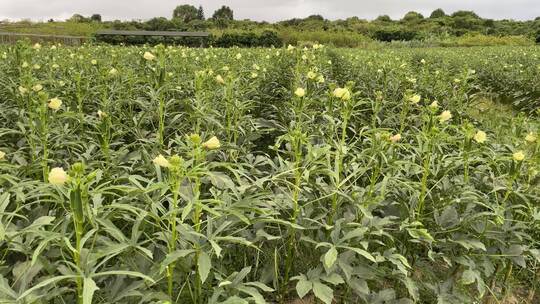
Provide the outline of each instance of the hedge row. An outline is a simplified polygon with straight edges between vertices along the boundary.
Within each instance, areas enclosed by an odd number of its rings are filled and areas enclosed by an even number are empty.
[[[190,47],[209,46],[221,47],[225,48],[232,47],[280,47],[284,44],[282,40],[274,31],[264,31],[260,35],[252,32],[236,33],[226,33],[220,36],[215,36],[211,35],[207,37],[185,37],[151,36],[124,36],[102,35],[96,34],[95,38],[97,42],[101,42],[113,44],[127,44],[132,45],[149,44],[153,45],[162,43],[163,44],[181,45]]]

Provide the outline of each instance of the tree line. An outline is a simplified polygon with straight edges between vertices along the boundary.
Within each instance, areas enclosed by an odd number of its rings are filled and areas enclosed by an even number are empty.
[[[239,32],[260,34],[267,31],[274,31],[281,36],[300,33],[312,33],[317,32],[323,35],[333,34],[340,35],[362,35],[368,38],[380,41],[400,41],[423,40],[444,37],[458,37],[471,34],[478,34],[492,36],[525,36],[540,43],[540,17],[534,20],[520,21],[504,19],[498,20],[482,18],[473,11],[466,11],[462,10],[447,14],[443,9],[436,9],[429,16],[425,16],[418,12],[412,11],[407,13],[400,19],[395,20],[386,15],[382,15],[373,20],[365,20],[354,16],[346,19],[334,20],[329,20],[320,15],[312,15],[305,18],[294,18],[273,23],[248,20],[234,20],[234,10],[225,5],[216,10],[210,18],[205,18],[204,7],[185,4],[177,6],[173,11],[171,18],[157,17],[144,21],[122,21],[118,20],[102,22],[100,14],[95,14],[87,18],[77,14],[72,17],[70,21],[83,22],[100,22],[104,27],[123,30],[204,31],[239,34]]]

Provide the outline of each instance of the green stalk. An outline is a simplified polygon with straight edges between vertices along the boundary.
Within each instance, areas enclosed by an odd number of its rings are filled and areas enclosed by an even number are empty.
[[[84,232],[84,220],[82,194],[81,187],[79,183],[77,183],[76,188],[71,190],[70,195],[70,204],[72,213],[76,239],[76,245],[75,250],[73,254],[74,262],[78,269],[82,272],[82,267],[80,255],[82,250],[81,246],[81,242]],[[81,304],[83,303],[83,280],[82,275],[79,275],[76,280],[77,288],[78,303]]]
[[[41,102],[40,120],[41,126],[40,134],[42,146],[43,153],[42,158],[42,166],[43,178],[44,182],[47,182],[49,169],[48,171],[48,121],[47,100],[44,96]]]
[[[159,107],[158,111],[159,115],[159,127],[158,142],[160,147],[164,147],[164,139],[165,119],[165,103],[164,98],[160,95],[162,95],[160,91],[159,94]]]
[[[180,188],[180,179],[176,176],[175,181],[172,189],[173,193],[172,209],[170,213],[169,224],[170,229],[171,233],[171,238],[169,244],[169,253],[172,254],[176,250],[176,246],[178,237],[177,232],[177,221],[176,219],[177,215],[178,203],[178,199]],[[168,290],[169,299],[173,300],[173,284],[174,280],[173,277],[174,273],[175,263],[173,262],[167,266]]]
[[[201,183],[200,178],[197,174],[194,178],[193,198],[194,208],[193,217],[192,219],[195,231],[199,234],[201,231],[201,226],[202,208],[199,201],[200,199],[200,191]],[[198,269],[198,265],[200,254],[201,248],[197,242],[194,246],[195,252],[195,257],[194,262],[196,271],[195,280],[195,303],[203,304],[202,293],[202,280]],[[194,158],[194,167],[197,167],[204,159],[203,151],[201,147],[197,144],[195,153]]]
[[[430,174],[430,167],[432,147],[432,141],[431,134],[429,134],[428,143],[428,151],[424,157],[423,166],[423,171],[421,181],[421,189],[419,197],[419,200],[417,208],[417,217],[419,220],[422,216],[427,192],[427,184],[428,178]]]
[[[405,100],[404,99],[404,104],[403,104],[401,113],[400,114],[400,129],[399,133],[402,134],[404,130],[406,125],[406,121],[409,110],[410,104],[409,106],[409,101]]]
[[[351,114],[347,103],[342,113],[344,118],[342,122],[341,129],[340,144],[336,152],[335,163],[335,168],[334,172],[335,178],[336,191],[339,191],[340,189],[341,176],[343,168],[343,161],[344,153],[342,153],[345,145],[346,137],[346,133],[349,119]],[[329,224],[333,226],[338,209],[338,194],[334,193],[332,196],[332,209]]]

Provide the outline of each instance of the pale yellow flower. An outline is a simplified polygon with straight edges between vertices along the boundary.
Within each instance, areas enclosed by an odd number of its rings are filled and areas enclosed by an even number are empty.
[[[452,117],[452,115],[450,111],[446,110],[442,112],[439,116],[439,121],[442,123],[447,121],[451,119]]]
[[[93,59],[92,61],[91,59],[91,64],[93,65],[97,65],[98,61],[97,63],[97,60]]]
[[[536,135],[532,132],[530,132],[530,133],[526,135],[525,140],[526,141],[530,143],[534,143],[537,139]]]
[[[239,60],[242,58],[242,54],[238,53],[236,56],[236,59]]]
[[[29,66],[28,62],[24,61],[22,65],[22,68],[27,68]]]
[[[44,87],[40,84],[37,84],[33,86],[32,89],[34,92],[38,92],[42,90],[43,88]]]
[[[311,79],[312,80],[316,78],[317,76],[317,74],[315,72],[311,71],[307,73],[308,80],[309,79]]]
[[[48,107],[54,110],[58,110],[61,106],[62,105],[62,101],[58,98],[56,97],[49,100]]]
[[[49,174],[48,179],[49,183],[53,184],[54,185],[63,185],[67,181],[68,177],[67,173],[62,169],[64,168],[56,167],[51,170]]]
[[[144,53],[143,58],[147,60],[147,61],[151,61],[155,59],[155,55],[154,55],[151,53],[147,51],[147,52]]]
[[[107,113],[100,110],[98,110],[97,113],[99,119],[102,119],[107,117],[108,115]]]
[[[37,43],[35,44],[34,44],[33,48],[37,50],[40,49],[41,49],[41,44]]]
[[[26,95],[24,94],[28,93],[28,89],[24,87],[20,86],[19,85],[18,89],[21,95]]]
[[[216,79],[216,83],[217,82],[220,84],[224,84],[225,82],[222,76],[221,75],[217,75],[215,79]]]
[[[203,147],[210,150],[217,149],[221,147],[221,145],[219,139],[215,136],[214,136],[207,141],[202,144],[202,148]]]
[[[487,139],[487,134],[484,132],[479,130],[474,136],[474,140],[479,143],[484,143]]]
[[[153,163],[161,167],[169,168],[171,166],[169,162],[164,156],[160,154],[153,160]]]
[[[288,51],[292,51],[296,48],[295,47],[289,44],[287,48]]]
[[[112,68],[109,70],[109,74],[112,75],[116,75],[118,74],[118,70],[114,68]]]
[[[342,99],[343,101],[347,101],[351,99],[351,93],[349,89],[345,88],[337,88],[333,91],[333,95],[334,97]]]
[[[258,77],[258,73],[254,72],[252,73],[251,74],[251,78],[253,78],[253,79]]]
[[[299,97],[304,97],[306,93],[305,90],[306,89],[301,88],[297,88],[295,91],[295,95]]]
[[[318,82],[320,83],[324,83],[325,81],[325,79],[323,75],[319,75],[317,79]]]
[[[437,109],[439,105],[438,106],[438,101],[434,101],[430,104],[430,108]]]
[[[401,134],[396,134],[394,135],[389,138],[392,143],[395,143],[401,140],[402,138]]]
[[[418,104],[420,102],[421,98],[421,96],[417,94],[411,96],[407,99],[412,103],[415,104]]]
[[[521,150],[514,153],[513,154],[513,159],[516,161],[523,161],[525,159],[525,155]]]
[[[0,160],[4,159],[6,154],[5,152],[1,151],[0,152]]]

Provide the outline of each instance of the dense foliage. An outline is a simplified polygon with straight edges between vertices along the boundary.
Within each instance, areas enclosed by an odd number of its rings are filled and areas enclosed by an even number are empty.
[[[325,304],[336,303],[470,303],[488,298],[502,300],[518,283],[528,288],[532,304],[540,275],[540,165],[539,123],[535,113],[540,105],[538,48],[413,49],[373,51],[331,49],[317,44],[309,48],[195,49],[172,47],[58,46],[20,44],[0,48],[0,301],[6,303],[288,303],[296,298],[314,297]],[[488,101],[493,99],[508,102],[503,113]]]
[[[158,17],[143,21],[125,21],[117,20],[103,22],[98,14],[88,17],[76,14],[67,22],[57,22],[41,23],[21,22],[0,24],[0,30],[62,35],[81,35],[92,36],[96,31],[106,28],[124,30],[210,31],[216,38],[225,34],[242,35],[259,35],[265,31],[276,32],[284,45],[306,42],[321,43],[342,47],[356,47],[379,41],[385,42],[394,41],[407,41],[424,42],[428,46],[509,45],[523,45],[524,40],[531,45],[540,40],[540,19],[525,21],[484,19],[471,11],[458,11],[448,15],[441,9],[434,10],[428,19],[416,12],[409,12],[401,20],[392,20],[388,15],[382,15],[371,21],[353,17],[342,20],[328,20],[320,15],[315,15],[272,23],[247,20],[234,20],[234,13],[232,8],[224,6],[214,12],[211,18],[205,19],[203,8],[190,5],[179,5],[172,13],[172,18]],[[149,38],[148,43],[156,43]],[[460,43],[463,38],[468,43]]]
[[[192,47],[211,46],[224,48],[235,47],[281,47],[284,42],[278,36],[276,32],[270,31],[265,31],[259,34],[252,32],[228,32],[218,36],[211,35],[207,37],[179,37],[157,36],[130,36],[108,35],[95,35],[95,42],[102,42],[114,44],[129,44],[134,45],[149,44],[153,45],[160,44],[188,46]]]

